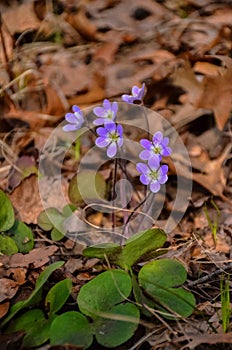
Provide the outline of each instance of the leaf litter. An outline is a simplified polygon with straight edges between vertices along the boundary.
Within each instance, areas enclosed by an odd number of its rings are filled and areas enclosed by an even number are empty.
[[[81,286],[104,269],[104,265],[97,259],[87,259],[82,256],[83,247],[67,238],[55,243],[47,233],[38,227],[38,218],[43,209],[38,189],[36,173],[32,174],[37,163],[37,155],[42,149],[46,139],[75,103],[83,108],[99,102],[106,98],[114,98],[128,92],[132,85],[146,83],[147,91],[145,102],[146,106],[163,115],[178,131],[189,153],[193,172],[193,188],[188,208],[181,222],[168,236],[167,257],[172,256],[184,264],[188,273],[186,287],[193,290],[197,298],[197,311],[184,322],[171,323],[169,328],[155,320],[152,331],[148,328],[130,344],[131,349],[142,344],[151,349],[212,349],[216,343],[218,349],[225,349],[224,344],[231,344],[231,326],[228,333],[222,333],[217,315],[220,308],[220,277],[225,273],[231,273],[232,195],[231,146],[231,103],[232,99],[231,80],[232,69],[231,52],[231,30],[232,14],[230,2],[188,1],[181,3],[177,1],[134,1],[129,4],[124,1],[97,1],[91,2],[60,1],[54,2],[15,2],[11,7],[6,0],[1,3],[1,101],[0,128],[1,145],[0,152],[0,188],[9,195],[15,209],[16,217],[31,226],[35,236],[35,248],[29,253],[0,257],[0,280],[1,290],[0,317],[7,315],[10,304],[28,297],[40,272],[54,260],[65,259],[67,263],[52,275],[52,282],[69,277],[74,284],[73,294],[77,294]],[[176,173],[175,165],[169,163],[170,170],[165,209],[156,223],[162,227],[166,221],[175,199]],[[69,153],[63,164],[64,193],[67,185],[75,173],[76,161]],[[216,245],[205,213],[205,206],[211,219],[215,223],[216,211],[212,198],[220,213],[216,229]],[[87,217],[91,223],[109,225],[109,218],[92,211]],[[48,206],[59,203],[55,181],[52,188],[43,189],[49,193]],[[209,275],[207,283],[200,283],[200,278]],[[88,150],[89,145],[87,140],[81,151]],[[19,338],[15,337],[6,342],[17,343]],[[210,315],[209,320],[202,319],[201,314]],[[44,346],[40,349],[53,349],[55,346]],[[183,168],[183,179],[189,176]],[[214,277],[213,272],[219,270],[221,274]],[[132,178],[137,175],[131,170]],[[177,161],[183,164],[184,158]]]

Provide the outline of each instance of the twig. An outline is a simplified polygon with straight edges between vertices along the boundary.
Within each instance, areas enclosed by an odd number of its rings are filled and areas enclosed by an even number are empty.
[[[219,275],[232,268],[232,262],[226,266],[222,268],[219,268],[213,272],[194,281],[192,281],[188,282],[188,287],[192,287],[197,285],[200,284],[205,283],[211,280],[215,277]]]

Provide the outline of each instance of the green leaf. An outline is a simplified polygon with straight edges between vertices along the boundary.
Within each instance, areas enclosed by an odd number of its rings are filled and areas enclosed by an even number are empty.
[[[160,249],[166,241],[166,235],[164,231],[158,228],[154,228],[149,230],[143,231],[135,235],[131,238],[127,240],[126,244],[123,246],[116,244],[106,243],[97,245],[84,249],[83,254],[88,257],[92,257],[103,258],[106,256],[110,263],[119,265],[123,268],[129,268],[137,262],[147,260],[152,257],[156,257],[164,253],[165,251]]]
[[[81,204],[87,200],[102,199],[105,197],[106,189],[106,183],[104,177],[100,173],[96,173],[92,171],[84,171],[86,172],[81,172],[74,176],[71,180],[69,184],[68,194],[71,202],[77,205]]]
[[[98,343],[108,348],[114,347],[118,346],[122,344],[132,337],[138,326],[140,315],[138,308],[134,304],[128,303],[115,305],[110,311],[109,318],[100,318],[96,319],[94,324],[95,330],[95,335]]]
[[[64,238],[64,234],[55,228],[53,228],[51,232],[51,236],[52,240],[57,241],[59,241]]]
[[[157,228],[153,228],[148,230],[141,232],[131,237],[126,243],[118,260],[118,264],[123,267],[130,267],[139,261],[146,260],[147,255],[148,255],[152,252],[154,253],[157,249],[162,247],[166,240],[166,235],[164,231]],[[159,255],[159,252],[156,253]]]
[[[56,345],[69,344],[83,346],[85,350],[90,346],[93,340],[92,330],[90,325],[86,317],[80,313],[74,311],[70,311],[56,317],[56,319],[52,322],[50,330],[50,341],[51,345]]]
[[[46,342],[49,338],[50,330],[50,325],[53,319],[46,319],[44,313],[41,309],[34,309],[29,311],[28,311],[17,318],[11,321],[6,331],[7,333],[11,333],[16,332],[22,330],[26,333],[24,337],[23,342],[24,347],[28,348],[35,347],[41,345]]]
[[[138,325],[139,321],[139,311],[136,306],[127,302],[122,304],[129,296],[132,289],[132,285],[130,277],[125,271],[119,270],[111,270],[102,273],[82,287],[79,293],[77,300],[80,311],[94,319],[93,326],[96,338],[101,345],[112,347],[122,344],[132,336]]]
[[[72,215],[72,213],[76,210],[76,206],[73,204],[68,204],[64,206],[62,210],[62,213],[65,218],[66,218]]]
[[[71,292],[72,286],[72,281],[69,279],[64,279],[53,286],[48,293],[45,300],[45,304],[47,307],[48,303],[50,308],[50,313],[55,313],[60,310],[67,300]]]
[[[38,320],[34,326],[35,327],[30,328],[26,334],[23,340],[23,344],[24,348],[28,348],[37,347],[43,344],[49,340],[50,334],[50,330],[51,324],[54,319],[40,319],[42,320]]]
[[[119,270],[111,270],[102,273],[86,284],[81,288],[77,299],[78,304],[80,311],[87,315],[92,317],[93,319],[99,316],[101,316],[101,312],[106,312],[111,309],[114,305],[119,303],[125,300],[129,296],[132,289],[132,285],[130,277],[125,271]]]
[[[56,227],[62,223],[64,217],[63,217],[62,213],[60,213],[58,209],[51,207],[52,208],[48,208],[40,213],[38,217],[38,224],[43,230],[48,231],[52,230],[54,226],[55,227]]]
[[[195,299],[193,294],[179,287],[180,285],[184,283],[187,277],[187,273],[182,264],[177,261],[169,259],[163,259],[159,260],[153,261],[143,266],[140,271],[138,277],[139,282],[149,296],[157,303],[157,307],[161,310],[167,313],[167,317],[175,318],[176,314],[182,317],[188,317],[193,311],[195,307]]]
[[[23,330],[26,332],[30,329],[34,327],[39,320],[44,320],[45,318],[44,312],[40,309],[34,309],[29,311],[28,311],[23,314],[17,318],[16,318],[13,320],[11,322],[6,331],[7,333],[10,332],[16,332],[22,330]]]
[[[100,259],[104,259],[106,256],[111,263],[114,261],[118,261],[118,256],[121,254],[123,247],[115,243],[103,243],[88,247],[83,250],[83,255],[87,257],[95,257]]]
[[[14,214],[14,210],[10,200],[5,193],[1,190],[0,191],[0,231],[6,231],[10,229],[13,226],[15,218]]]
[[[40,213],[38,217],[38,224],[43,230],[47,231],[51,231],[51,237],[54,241],[58,241],[64,238],[65,232],[63,228],[63,223],[66,218],[69,217],[76,208],[72,205],[67,205],[63,208],[62,213],[57,209],[52,207],[48,208]]]
[[[14,240],[18,247],[19,252],[23,253],[27,253],[33,249],[34,245],[34,239],[33,234],[31,230],[27,225],[20,221],[15,221],[14,225],[11,228],[8,233],[13,240]]]
[[[26,333],[23,340],[23,344],[26,348],[33,347],[41,345],[46,342],[49,338],[49,330],[50,326],[49,323],[41,309],[35,309],[28,311],[11,322],[7,330],[10,333],[22,330]]]
[[[0,234],[0,253],[8,255],[10,255],[14,254],[18,252],[18,247],[14,240],[11,238],[7,236],[3,235]]]
[[[29,306],[33,306],[37,301],[38,303],[38,294],[40,294],[41,290],[41,289],[52,273],[57,269],[61,267],[64,263],[64,261],[61,261],[54,263],[49,266],[41,273],[36,282],[34,291],[31,294],[26,300],[20,301],[13,305],[10,310],[7,317],[4,320],[1,325],[2,326],[3,326],[13,318],[18,312],[24,308]]]

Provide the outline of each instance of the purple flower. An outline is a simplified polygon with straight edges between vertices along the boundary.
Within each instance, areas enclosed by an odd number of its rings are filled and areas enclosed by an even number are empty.
[[[84,122],[83,114],[79,107],[75,105],[72,107],[73,113],[67,113],[65,116],[66,121],[71,124],[68,124],[63,127],[63,130],[67,132],[71,131],[75,131],[81,128]]]
[[[115,120],[118,109],[118,105],[117,102],[113,102],[111,106],[111,104],[109,100],[105,99],[103,102],[103,107],[96,107],[93,109],[94,113],[98,117],[93,123],[96,125],[101,125],[107,123],[112,122]]]
[[[132,89],[132,94],[130,95],[126,94],[122,95],[122,100],[127,103],[132,104],[136,101],[142,102],[140,101],[142,101],[145,94],[145,84],[143,83],[141,88],[137,87],[138,86],[133,86]]]
[[[157,157],[153,157],[148,160],[148,165],[144,163],[137,163],[136,167],[139,172],[141,173],[140,178],[141,183],[145,185],[149,185],[150,189],[153,193],[157,193],[160,189],[160,185],[165,183],[167,181],[168,177],[167,175],[168,167],[167,165],[160,165],[159,159]]]
[[[123,142],[123,129],[121,125],[116,125],[116,124],[112,122],[110,123],[106,123],[104,127],[100,127],[96,129],[96,131],[99,136],[96,140],[95,143],[98,147],[102,148],[103,147],[107,147],[107,156],[110,158],[114,157],[117,152],[117,148],[122,146]]]
[[[142,151],[139,156],[142,160],[147,160],[154,156],[159,159],[159,162],[162,158],[162,156],[168,156],[170,155],[172,151],[170,147],[167,147],[170,138],[166,137],[163,138],[163,134],[159,131],[155,133],[153,137],[152,142],[146,139],[144,139],[140,140],[140,144],[146,149]]]

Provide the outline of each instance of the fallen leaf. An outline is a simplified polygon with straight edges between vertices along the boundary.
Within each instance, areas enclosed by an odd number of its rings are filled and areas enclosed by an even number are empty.
[[[32,175],[21,182],[20,186],[16,187],[13,191],[9,196],[12,203],[20,220],[28,224],[33,223],[37,224],[37,219],[41,211],[44,209],[40,199],[40,195],[38,185],[38,179],[36,175]]]
[[[97,60],[101,60],[105,62],[107,64],[111,64],[113,63],[115,59],[115,55],[118,50],[120,45],[122,42],[122,34],[112,30],[106,34],[109,34],[104,38],[106,42],[101,45],[96,51],[94,55],[94,59]]]
[[[0,318],[4,317],[7,313],[9,309],[10,303],[11,302],[5,302],[1,304],[0,305]]]
[[[232,87],[231,83],[232,79],[232,59],[229,57],[217,55],[212,56],[205,56],[206,59],[217,59],[222,62],[222,66],[218,68],[218,76],[205,76],[203,80],[202,85],[203,90],[196,102],[195,105],[198,109],[200,107],[213,110],[215,117],[216,123],[220,131],[223,129],[229,117],[232,103]]]
[[[2,15],[4,22],[7,23],[7,27],[12,36],[13,35],[17,33],[22,33],[28,29],[32,30],[32,29],[36,30],[40,27],[40,22],[37,17],[34,11],[34,6],[33,2],[25,2],[19,6],[17,5],[13,6],[11,5]]]
[[[74,27],[85,39],[95,41],[97,38],[97,29],[94,23],[87,18],[85,9],[82,6],[77,13],[69,13],[66,18],[66,21]]]
[[[13,189],[18,186],[23,179],[33,174],[37,173],[36,163],[34,158],[30,156],[20,156],[19,158],[16,162],[10,174],[9,179],[9,185],[11,189]]]
[[[54,245],[51,245],[47,247],[37,248],[33,249],[30,253],[26,254],[17,253],[10,256],[0,256],[0,262],[3,266],[10,266],[11,268],[28,267],[32,264],[34,268],[38,268],[43,266],[47,263],[49,262],[50,256],[54,254],[58,249],[58,247]]]
[[[65,263],[65,267],[64,265],[66,271],[72,274],[75,272],[80,270],[83,269],[83,260],[81,259],[77,259],[71,258]]]
[[[24,268],[20,267],[16,267],[14,268],[7,268],[5,271],[5,277],[8,277],[15,281],[20,285],[24,284],[26,281],[26,274],[27,270]]]
[[[0,22],[2,34],[0,38],[0,43],[1,47],[0,54],[0,61],[5,65],[9,63],[9,61],[7,61],[12,59],[13,51],[13,38],[8,29],[8,27],[5,23],[5,20],[1,14],[0,15]],[[4,50],[1,48],[3,48],[3,44],[5,48],[5,53]],[[1,76],[2,78],[3,74],[1,71]],[[4,78],[7,79],[6,75]],[[5,54],[6,52],[6,56]]]
[[[0,281],[0,302],[7,300],[9,300],[14,297],[14,296],[17,292],[19,287],[19,284],[16,282],[10,279],[5,278],[1,278]]]
[[[223,193],[226,185],[226,178],[224,173],[223,164],[229,153],[231,149],[231,144],[228,144],[220,156],[216,159],[211,160],[206,152],[201,153],[200,157],[191,157],[191,160],[193,168],[198,169],[202,173],[193,172],[193,180],[197,182],[205,188],[214,195],[220,197],[227,202],[232,203]]]

